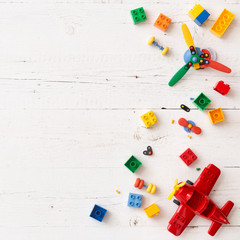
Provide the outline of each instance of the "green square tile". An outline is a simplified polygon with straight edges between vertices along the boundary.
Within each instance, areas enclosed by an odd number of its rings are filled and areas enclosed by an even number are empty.
[[[203,110],[209,105],[211,101],[207,96],[202,93],[192,102],[200,109]]]
[[[135,173],[137,170],[142,164],[137,158],[132,155],[124,165],[132,172]]]
[[[147,18],[144,11],[143,7],[139,8],[136,9],[132,10],[131,9],[131,13],[134,23],[135,24],[136,24],[143,21],[147,20]]]

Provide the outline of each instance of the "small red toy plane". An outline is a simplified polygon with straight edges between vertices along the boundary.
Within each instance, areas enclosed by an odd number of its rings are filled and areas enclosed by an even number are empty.
[[[194,184],[188,180],[179,184],[176,178],[174,188],[172,192],[169,196],[169,200],[174,196],[178,199],[173,201],[179,206],[177,210],[170,221],[169,220],[168,230],[175,235],[178,236],[181,234],[191,221],[195,215],[197,215],[212,221],[212,223],[208,231],[211,236],[214,236],[222,224],[229,224],[227,217],[231,210],[234,205],[234,203],[228,200],[225,205],[220,209],[208,196],[217,180],[221,172],[219,168],[212,164],[209,164],[203,171]]]

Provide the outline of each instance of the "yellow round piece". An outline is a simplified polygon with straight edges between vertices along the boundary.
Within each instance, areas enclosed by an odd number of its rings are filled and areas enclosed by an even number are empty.
[[[168,51],[168,47],[165,47],[162,52],[162,55],[165,55]]]
[[[155,41],[155,37],[153,35],[148,41],[148,45],[150,45]]]
[[[192,124],[190,124],[187,126],[190,130],[192,128]]]
[[[156,185],[153,185],[151,192],[151,194],[154,194],[157,188]]]
[[[148,186],[147,191],[149,194],[151,191],[153,186],[154,185],[150,183]]]

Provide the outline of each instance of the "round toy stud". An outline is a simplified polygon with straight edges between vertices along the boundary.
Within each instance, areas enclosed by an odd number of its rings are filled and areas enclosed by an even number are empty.
[[[165,47],[159,45],[155,40],[155,38],[153,35],[148,41],[148,45],[154,44],[153,45],[158,47],[162,52],[162,55],[165,55],[168,51],[168,47],[163,48]]]
[[[192,60],[193,62],[197,62],[198,60],[198,58],[197,57],[193,57]]]

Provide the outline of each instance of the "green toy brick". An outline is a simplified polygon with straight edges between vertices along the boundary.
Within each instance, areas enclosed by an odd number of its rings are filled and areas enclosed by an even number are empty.
[[[137,170],[142,164],[137,158],[132,155],[124,165],[132,172],[135,173]]]
[[[139,8],[136,9],[132,10],[131,9],[131,13],[134,23],[135,24],[136,24],[140,22],[142,22],[146,20],[147,20],[147,18],[144,11],[143,7]]]
[[[203,111],[210,103],[211,101],[207,96],[202,93],[192,102],[197,106],[197,107]]]

